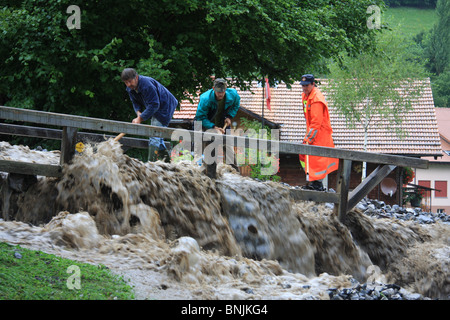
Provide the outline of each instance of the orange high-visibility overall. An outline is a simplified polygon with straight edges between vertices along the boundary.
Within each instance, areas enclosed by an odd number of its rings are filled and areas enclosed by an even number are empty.
[[[314,87],[307,98],[303,92],[302,95],[302,101],[304,114],[306,121],[306,133],[303,144],[331,147],[335,148],[332,136],[332,130],[329,117],[328,106],[324,96],[317,87]],[[301,163],[309,177],[310,181],[320,180],[324,178],[330,173],[338,169],[339,160],[335,158],[331,158],[316,156],[311,156],[299,155]]]

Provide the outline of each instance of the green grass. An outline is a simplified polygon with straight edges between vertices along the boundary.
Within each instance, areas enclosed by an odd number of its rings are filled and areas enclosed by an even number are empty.
[[[388,8],[385,14],[384,20],[388,23],[391,27],[396,28],[398,27],[399,31],[408,36],[413,36],[421,32],[430,30],[437,21],[438,17],[434,9],[424,9],[405,7],[399,7],[395,8]]]
[[[97,266],[78,262],[37,251],[27,249],[5,243],[0,243],[0,300],[121,300],[135,299],[132,289],[122,278],[112,274],[106,267],[101,265]]]

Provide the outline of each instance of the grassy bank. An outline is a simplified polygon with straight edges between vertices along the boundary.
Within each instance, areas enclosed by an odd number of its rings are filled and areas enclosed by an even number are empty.
[[[112,274],[105,266],[97,266],[78,262],[37,251],[30,250],[5,243],[0,243],[0,300],[125,300],[134,299],[132,289],[122,278]]]
[[[437,21],[438,17],[434,9],[424,9],[405,7],[399,7],[397,8],[389,8],[385,14],[386,16],[384,20],[389,23],[390,26],[394,27],[398,27],[399,31],[408,36],[413,36],[421,32],[430,30]]]

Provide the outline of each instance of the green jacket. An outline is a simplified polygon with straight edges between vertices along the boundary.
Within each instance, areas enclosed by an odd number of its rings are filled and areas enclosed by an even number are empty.
[[[214,91],[215,90],[211,89],[200,95],[200,99],[196,113],[195,120],[202,121],[202,125],[204,129],[209,129],[214,127],[214,123],[212,121],[216,114],[218,108],[218,104],[215,95]],[[238,110],[240,106],[240,97],[235,89],[227,88],[225,96],[225,103],[224,118],[228,118],[232,119],[236,115]]]

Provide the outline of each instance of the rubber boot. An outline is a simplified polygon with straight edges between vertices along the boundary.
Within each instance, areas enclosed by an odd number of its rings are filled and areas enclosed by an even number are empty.
[[[166,149],[162,149],[164,150],[159,150],[158,155],[158,159],[159,159],[167,163],[170,163],[171,161],[170,155],[168,150]]]
[[[214,179],[216,179],[217,175],[217,163],[215,161],[211,164],[205,164],[206,166],[206,174],[209,178]]]
[[[149,145],[148,152],[148,161],[150,162],[154,162],[158,160],[158,154],[159,148],[155,146]]]

